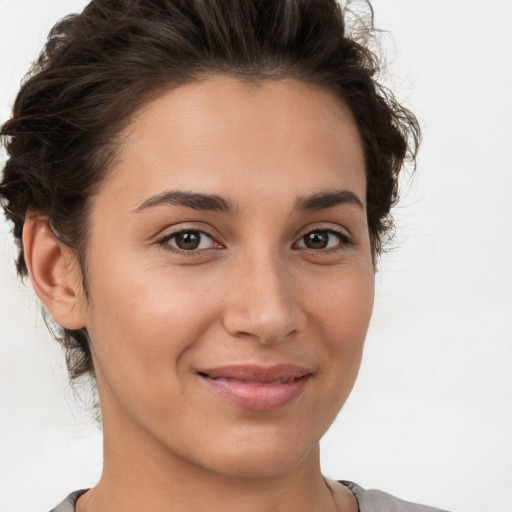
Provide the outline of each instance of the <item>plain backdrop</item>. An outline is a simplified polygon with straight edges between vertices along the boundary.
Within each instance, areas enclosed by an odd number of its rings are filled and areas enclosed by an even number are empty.
[[[324,471],[329,477],[352,480],[367,488],[379,488],[403,498],[461,512],[512,512],[512,29],[512,0],[373,0],[377,26],[390,32],[381,34],[390,61],[385,80],[419,117],[425,135],[416,175],[402,182],[403,201],[396,211],[397,224],[396,249],[383,258],[377,278],[377,298],[360,375],[353,392],[338,419],[322,441]],[[68,387],[62,354],[45,329],[30,284],[19,284],[14,271],[15,249],[3,218],[0,225],[0,512],[48,511],[73,490],[93,486],[101,472],[101,437],[85,399],[76,399]],[[0,122],[7,119],[21,78],[38,53],[52,24],[65,14],[82,9],[83,0],[0,0]]]

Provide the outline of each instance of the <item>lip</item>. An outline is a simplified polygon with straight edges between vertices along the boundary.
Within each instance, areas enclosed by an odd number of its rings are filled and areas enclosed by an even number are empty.
[[[268,410],[274,410],[284,407],[298,398],[303,392],[312,374],[311,369],[289,364],[280,364],[272,366],[246,365],[232,365],[214,368],[202,369],[198,371],[198,375],[213,393],[242,408],[261,411]]]

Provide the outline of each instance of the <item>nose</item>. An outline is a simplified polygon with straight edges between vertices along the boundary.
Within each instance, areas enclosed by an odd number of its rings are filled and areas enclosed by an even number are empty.
[[[230,270],[226,288],[224,318],[224,327],[230,334],[237,337],[254,338],[264,345],[271,345],[285,341],[303,330],[306,322],[306,316],[302,308],[297,286],[285,263],[281,261],[273,255],[262,254],[244,258],[240,264]]]

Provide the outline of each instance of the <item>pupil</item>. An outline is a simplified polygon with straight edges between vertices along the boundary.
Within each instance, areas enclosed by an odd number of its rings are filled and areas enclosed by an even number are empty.
[[[176,243],[180,249],[189,250],[194,250],[199,246],[200,242],[200,234],[197,232],[186,232],[176,235]]]
[[[305,243],[307,247],[314,249],[321,249],[326,247],[328,243],[328,236],[327,232],[323,231],[318,231],[313,233],[306,235]]]

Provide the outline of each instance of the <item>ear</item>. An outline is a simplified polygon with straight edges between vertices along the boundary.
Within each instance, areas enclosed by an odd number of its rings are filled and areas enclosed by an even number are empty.
[[[72,250],[58,241],[50,225],[47,217],[41,214],[29,213],[26,218],[23,231],[23,252],[29,275],[34,290],[52,317],[60,326],[70,329],[79,329],[85,326],[85,317],[83,313],[84,297],[81,282],[78,263]]]

